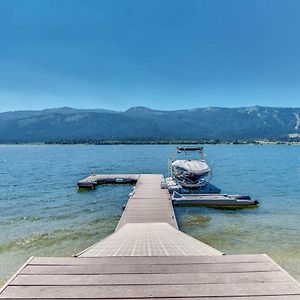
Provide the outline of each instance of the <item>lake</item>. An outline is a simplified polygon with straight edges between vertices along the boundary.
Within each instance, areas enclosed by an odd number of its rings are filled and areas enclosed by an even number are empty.
[[[113,185],[99,186],[96,190],[85,192],[78,192],[76,185],[78,180],[88,175],[94,170],[98,173],[162,173],[167,175],[167,161],[175,150],[175,145],[2,145],[0,149],[0,277],[2,283],[10,276],[31,256],[69,256],[75,254],[111,233],[115,228],[132,187],[128,185]],[[260,200],[261,205],[255,209],[230,210],[196,207],[175,208],[175,213],[181,230],[225,253],[233,254],[254,253],[267,253],[300,281],[300,146],[276,145],[205,145],[206,158],[213,166],[213,183],[227,193],[249,194],[252,198]]]

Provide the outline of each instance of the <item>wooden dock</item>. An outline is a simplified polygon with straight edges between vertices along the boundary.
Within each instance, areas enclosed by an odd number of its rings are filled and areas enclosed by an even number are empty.
[[[75,257],[34,257],[28,260],[24,265],[8,282],[2,289],[0,293],[0,299],[185,299],[193,299],[270,300],[292,300],[300,299],[300,284],[269,257],[265,254],[257,255],[224,255],[219,251],[193,238],[178,230],[171,200],[167,191],[160,188],[161,175],[150,175],[144,174],[134,178],[137,182],[133,193],[130,197],[115,232],[106,238],[81,252]]]

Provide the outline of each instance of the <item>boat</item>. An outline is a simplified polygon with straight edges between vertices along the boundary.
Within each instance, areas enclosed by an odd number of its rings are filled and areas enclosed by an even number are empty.
[[[184,188],[199,188],[207,185],[211,178],[212,171],[208,164],[204,158],[204,151],[203,147],[193,146],[187,147],[177,147],[172,159],[169,162],[169,167],[170,175],[177,184]],[[180,155],[184,155],[184,159],[180,159],[176,158]],[[198,158],[194,158],[195,154],[197,154]],[[206,178],[210,175],[209,179]]]

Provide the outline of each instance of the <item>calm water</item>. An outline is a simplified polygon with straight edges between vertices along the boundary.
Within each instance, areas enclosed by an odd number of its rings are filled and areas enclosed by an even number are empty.
[[[127,200],[131,186],[104,186],[90,192],[77,192],[76,182],[94,170],[100,173],[112,173],[116,172],[129,173],[167,173],[167,160],[174,151],[175,146],[142,145],[124,146],[77,146],[0,146],[0,277],[2,281],[12,274],[30,256],[67,256],[75,254],[107,235],[113,231],[122,212],[122,206]],[[232,193],[250,194],[254,198],[261,200],[261,205],[258,209],[228,210],[201,208],[177,208],[176,213],[180,227],[184,231],[218,249],[227,253],[266,253],[275,259],[298,279],[300,279],[300,146],[271,146],[217,145],[206,147],[207,160],[214,163],[213,182],[225,192]]]

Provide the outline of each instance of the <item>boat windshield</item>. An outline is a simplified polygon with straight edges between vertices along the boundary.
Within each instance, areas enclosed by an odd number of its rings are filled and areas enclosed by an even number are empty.
[[[204,159],[203,154],[203,147],[177,147],[176,151],[174,155],[174,160],[180,159],[185,160],[195,160]]]

